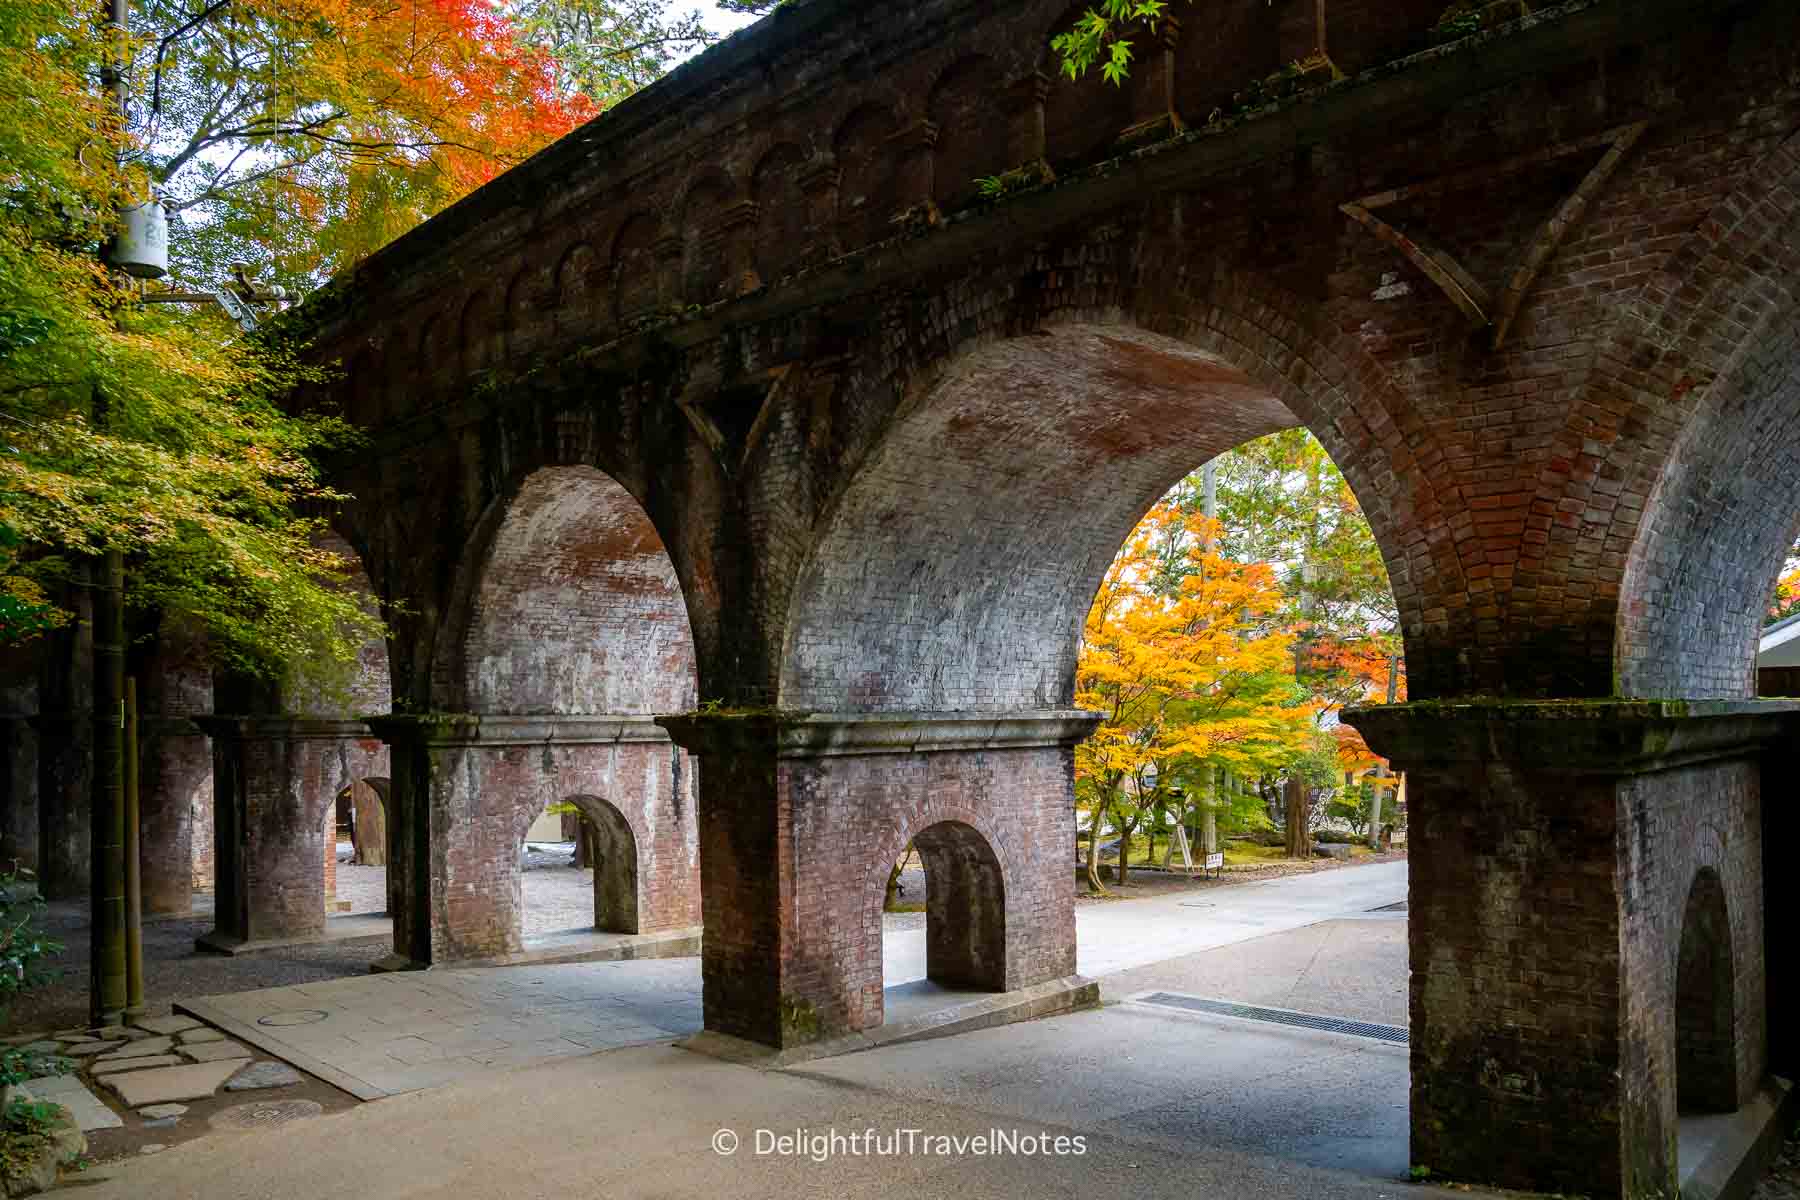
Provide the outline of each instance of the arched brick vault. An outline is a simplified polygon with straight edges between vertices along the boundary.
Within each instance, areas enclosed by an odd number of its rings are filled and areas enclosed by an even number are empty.
[[[1381,498],[1370,512],[1410,632],[1424,624],[1416,576],[1456,567],[1434,556],[1402,522],[1414,512],[1396,492],[1392,461],[1379,453],[1393,391],[1354,342],[1317,336],[1285,316],[1294,303],[1248,279],[1216,278],[1180,311],[1145,314],[1138,322],[1114,308],[1066,324],[1049,321],[1025,336],[976,335],[944,361],[899,366],[887,386],[903,396],[892,422],[831,506],[792,595],[779,692],[784,707],[830,711],[992,711],[1070,706],[1079,630],[1106,566],[1143,512],[1183,475],[1211,457],[1265,434],[1303,422],[1315,430],[1358,491]]]
[[[1625,572],[1617,649],[1619,688],[1624,695],[1729,698],[1755,695],[1755,657],[1770,593],[1800,523],[1800,226],[1800,140],[1789,139],[1730,200],[1719,206],[1629,310],[1597,367],[1590,391],[1631,404],[1629,418],[1652,432],[1627,468],[1628,486],[1650,493]]]
[[[470,554],[446,635],[439,645],[438,706],[448,711],[520,714],[648,714],[688,710],[696,704],[695,653],[681,586],[663,543],[641,505],[618,483],[591,466],[544,467],[528,476],[503,508],[503,515]]]
[[[281,709],[294,715],[339,719],[392,712],[393,696],[388,644],[383,637],[368,638],[360,647],[347,680],[329,682],[309,677],[303,662],[283,688]],[[368,616],[380,617],[381,601],[360,553],[342,534],[329,530],[317,536],[316,545],[339,556],[344,565],[342,576],[333,585],[356,595]]]
[[[1196,309],[1219,307],[1215,332],[1263,354],[1302,392],[1314,391],[1312,342],[1329,347],[1341,369],[1316,403],[1354,397],[1318,419],[1226,348],[1210,351],[1261,383],[1331,444],[1380,529],[1406,625],[1415,694],[1557,695],[1742,690],[1741,647],[1709,666],[1676,651],[1722,614],[1692,539],[1656,533],[1679,522],[1639,519],[1653,491],[1667,515],[1694,507],[1662,474],[1685,427],[1694,446],[1734,445],[1690,406],[1725,402],[1719,386],[1629,394],[1642,367],[1626,322],[1683,290],[1666,284],[1706,268],[1694,247],[1740,224],[1735,210],[1786,174],[1773,156],[1794,125],[1792,8],[1748,3],[1742,20],[1663,28],[1592,71],[1592,56],[1471,82],[1496,59],[1468,51],[1450,89],[1426,80],[1380,123],[1326,128],[1334,111],[1451,60],[1405,68],[1193,143],[895,241],[885,217],[931,195],[933,172],[908,141],[938,82],[965,53],[988,53],[1009,89],[1030,75],[1067,5],[1022,3],[958,12],[947,37],[832,76],[851,25],[821,23],[785,52],[814,55],[833,101],[814,110],[796,93],[765,109],[748,74],[700,117],[683,158],[594,157],[689,95],[677,79],[557,150],[567,176],[535,197],[510,184],[385,252],[361,274],[365,293],[394,301],[339,350],[422,343],[420,370],[385,397],[395,454],[345,484],[372,509],[379,557],[401,560],[410,614],[396,619],[395,678],[415,706],[432,703],[424,675],[450,589],[448,574],[404,562],[419,545],[461,540],[524,466],[585,460],[609,471],[645,502],[686,584],[705,696],[765,703],[780,690],[792,592],[829,513],[877,448],[904,390],[978,339],[1022,334],[1046,325],[1121,319],[1177,340]],[[593,278],[650,292],[658,270],[651,228],[624,238],[631,214],[675,212],[691,180],[717,169],[744,195],[764,154],[784,142],[805,147],[807,203],[823,213],[794,263],[860,249],[856,262],[771,281],[767,291],[652,334],[622,327],[609,298],[529,313],[495,399],[481,399],[442,342],[471,295],[528,268],[548,276],[575,245],[593,247]],[[1404,255],[1337,211],[1348,200],[1430,185],[1384,213],[1497,285],[1602,153],[1601,134],[1641,121],[1648,129],[1546,261],[1498,352]],[[1184,34],[1175,51],[1177,104],[1193,125],[1217,53],[1257,62],[1293,34],[1285,10]],[[1331,49],[1347,63],[1372,62],[1401,30],[1333,16]],[[1519,63],[1561,53],[1552,23],[1520,35]],[[559,423],[573,411],[585,422],[584,451],[568,458]],[[1002,169],[1017,129],[995,122],[992,168]],[[1156,163],[1192,153],[1202,165],[1153,177]],[[1082,140],[1050,125],[1046,154]],[[457,253],[417,255],[432,237]],[[1432,18],[1408,4],[1405,30]]]

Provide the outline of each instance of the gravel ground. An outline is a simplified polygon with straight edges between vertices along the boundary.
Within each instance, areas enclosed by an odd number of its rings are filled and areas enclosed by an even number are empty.
[[[213,928],[210,914],[195,917],[151,920],[143,928],[146,997],[151,1015],[170,1012],[170,999],[304,983],[363,973],[390,949],[386,946],[328,944],[239,957],[202,953],[195,951],[194,940]],[[82,902],[52,903],[47,922],[51,935],[65,944],[63,952],[49,965],[65,972],[55,984],[20,996],[8,1018],[7,1030],[57,1029],[85,1025],[88,1014],[88,905]]]
[[[1800,1200],[1800,1133],[1795,1133],[1785,1145],[1776,1163],[1751,1194],[1751,1200]]]

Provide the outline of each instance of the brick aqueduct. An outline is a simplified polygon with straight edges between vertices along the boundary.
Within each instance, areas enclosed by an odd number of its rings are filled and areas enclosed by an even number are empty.
[[[1764,857],[1796,835],[1772,764],[1795,735],[1788,704],[1752,701],[1760,614],[1796,525],[1800,453],[1800,10],[1784,0],[1573,0],[1457,42],[1432,37],[1446,0],[1196,0],[1138,58],[1128,87],[1056,79],[1046,44],[1074,15],[1063,0],[811,0],[729,41],[391,245],[306,310],[344,382],[307,402],[342,406],[374,442],[337,480],[354,497],[337,522],[393,632],[367,655],[355,705],[213,693],[201,648],[170,634],[146,650],[146,887],[185,908],[191,843],[213,839],[220,941],[253,942],[320,932],[324,811],[349,780],[386,778],[395,963],[440,965],[518,950],[519,839],[547,800],[576,800],[625,862],[595,903],[601,926],[648,933],[702,923],[708,1029],[780,1046],[881,1022],[880,902],[887,863],[913,838],[928,861],[930,974],[992,990],[1046,985],[1074,973],[1071,751],[1095,719],[1071,709],[1078,627],[1106,562],[1152,500],[1195,465],[1254,436],[1305,424],[1355,486],[1388,561],[1417,702],[1353,718],[1411,779],[1412,1157],[1439,1176],[1598,1196],[1673,1195],[1676,1112],[1746,1105],[1798,1052],[1767,1015],[1794,986],[1765,940],[1796,902]],[[78,636],[55,646],[40,683],[9,674],[10,724],[11,840],[55,885],[80,873]],[[1327,57],[1282,101],[1240,112],[1244,86],[1320,49]],[[213,827],[187,816],[206,772],[211,734]]]

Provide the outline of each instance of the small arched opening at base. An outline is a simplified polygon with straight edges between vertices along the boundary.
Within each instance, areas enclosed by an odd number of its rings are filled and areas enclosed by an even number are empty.
[[[925,915],[923,969],[926,984],[953,990],[1006,991],[1008,984],[1006,890],[1001,862],[986,836],[972,825],[958,820],[942,820],[920,829],[909,842],[923,868]],[[889,931],[884,910],[893,863],[884,856],[873,881],[872,914],[882,935],[871,941],[883,949],[882,978],[886,986],[924,992],[917,978],[919,965],[916,923],[900,918]],[[906,1014],[888,1011],[884,1002],[884,1016],[887,1021]]]
[[[325,851],[328,861],[327,910],[334,913],[378,914],[389,910],[388,882],[389,838],[388,814],[390,781],[387,777],[358,777],[339,790],[327,813]]]
[[[610,802],[593,795],[576,795],[548,803],[528,828],[522,838],[519,905],[520,937],[525,944],[589,932],[632,934],[640,932],[638,839],[627,818]],[[587,919],[589,908],[587,872],[591,873],[591,924]]]
[[[1676,993],[1676,1084],[1678,1109],[1682,1114],[1730,1112],[1740,1106],[1735,1029],[1735,975],[1727,899],[1718,871],[1710,867],[1699,870],[1688,893],[1680,929]]]
[[[601,932],[634,934],[639,933],[638,854],[636,837],[624,816],[615,806],[598,797],[576,796],[568,800],[580,812],[585,863],[593,872],[594,928]]]

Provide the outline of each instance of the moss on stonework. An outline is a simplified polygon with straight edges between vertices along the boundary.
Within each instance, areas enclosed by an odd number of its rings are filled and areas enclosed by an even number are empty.
[[[814,714],[811,710],[787,709],[774,706],[727,706],[722,701],[710,700],[701,702],[697,709],[678,716],[690,718],[716,718],[729,720],[752,721],[762,720],[774,722],[784,726],[803,723]]]
[[[823,1024],[811,1002],[804,999],[783,995],[778,1003],[783,1044],[794,1044],[819,1040],[823,1033]]]

